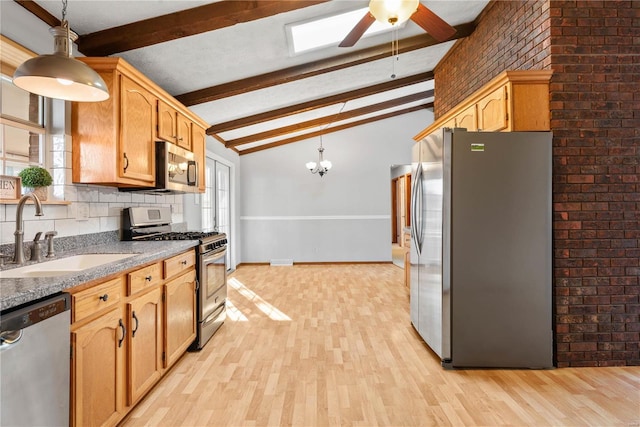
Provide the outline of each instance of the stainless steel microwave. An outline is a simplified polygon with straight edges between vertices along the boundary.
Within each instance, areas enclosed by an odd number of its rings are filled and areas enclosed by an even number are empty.
[[[156,189],[160,191],[165,190],[185,193],[197,191],[198,164],[195,159],[195,155],[191,152],[168,142],[162,141],[156,142]]]
[[[194,153],[177,146],[171,143],[163,141],[156,141],[156,187],[132,188],[120,188],[120,191],[132,192],[133,191],[160,194],[183,193],[193,193],[197,192],[198,184],[198,166]]]

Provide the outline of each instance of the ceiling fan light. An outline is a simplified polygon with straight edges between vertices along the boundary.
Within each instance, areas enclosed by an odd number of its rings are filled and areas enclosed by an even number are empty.
[[[420,0],[371,0],[369,4],[369,8],[371,15],[373,15],[377,21],[385,24],[398,25],[408,20],[417,9]]]
[[[109,98],[109,93],[105,82],[95,71],[85,64],[73,58],[70,53],[70,45],[78,36],[64,27],[56,27],[49,29],[54,36],[55,53],[42,55],[27,60],[18,67],[13,76],[13,83],[20,88],[35,94],[63,100],[83,102],[94,102],[103,101]]]

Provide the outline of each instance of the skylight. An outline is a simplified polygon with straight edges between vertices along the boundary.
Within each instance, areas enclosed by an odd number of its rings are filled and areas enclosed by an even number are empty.
[[[363,8],[357,10],[313,20],[289,24],[287,26],[287,31],[290,42],[291,52],[294,55],[332,45],[338,45],[354,27],[368,12],[368,8]],[[375,34],[391,30],[393,26],[375,21],[365,33],[362,38]]]

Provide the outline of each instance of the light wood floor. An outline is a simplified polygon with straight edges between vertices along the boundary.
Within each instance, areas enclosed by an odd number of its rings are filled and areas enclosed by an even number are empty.
[[[525,426],[613,426],[636,427],[640,426],[640,368],[581,368],[546,370],[444,370],[410,325],[407,289],[402,285],[403,270],[391,264],[373,265],[301,266],[286,267],[242,266],[229,278],[230,317],[201,353],[187,353],[163,380],[130,415],[124,426],[422,426],[489,426],[510,425]]]

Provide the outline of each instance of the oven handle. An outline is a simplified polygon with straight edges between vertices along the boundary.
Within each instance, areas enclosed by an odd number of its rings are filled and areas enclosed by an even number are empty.
[[[227,247],[220,247],[222,248],[218,248],[211,251],[206,252],[202,254],[201,254],[203,261],[208,261],[213,257],[219,258],[219,256],[217,255],[226,254]]]

